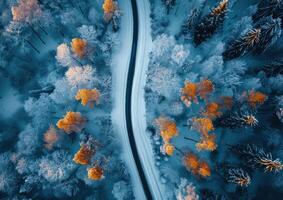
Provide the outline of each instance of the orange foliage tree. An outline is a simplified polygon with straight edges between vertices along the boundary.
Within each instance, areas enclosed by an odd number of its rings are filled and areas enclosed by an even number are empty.
[[[76,100],[81,100],[81,104],[85,106],[85,105],[90,104],[88,105],[92,108],[94,105],[94,103],[98,104],[99,102],[100,96],[100,92],[96,89],[80,89],[77,93],[75,97]]]
[[[57,122],[57,126],[59,129],[63,129],[66,133],[76,132],[80,132],[83,128],[86,122],[86,119],[83,117],[82,116],[80,112],[67,112],[65,116]]]
[[[104,0],[103,7],[102,5],[105,14],[112,13],[115,11],[116,7],[116,5],[113,0]]]
[[[161,148],[162,148],[161,151],[170,156],[172,156],[175,150],[175,147],[171,144],[167,142],[165,142]]]
[[[192,83],[187,81],[186,80],[184,88],[182,88],[181,92],[182,94],[181,99],[188,108],[190,106],[192,101],[197,102],[197,85],[196,83]]]
[[[50,125],[50,126],[46,133],[44,133],[44,140],[45,144],[44,146],[48,149],[52,149],[53,145],[57,142],[58,138],[57,132],[54,126],[52,125]]]
[[[187,170],[191,172],[196,175],[198,175],[205,178],[211,175],[211,171],[209,165],[204,161],[200,161],[197,156],[192,153],[186,153],[184,157],[184,164]]]
[[[118,6],[116,2],[113,0],[104,0],[103,6],[102,6],[104,13],[104,18],[106,22],[112,21],[111,20],[113,17],[115,11],[118,10]]]
[[[104,170],[103,171],[102,167],[99,166],[95,166],[87,169],[88,173],[88,178],[95,181],[100,180],[103,178]]]
[[[221,101],[220,99],[221,103],[221,107],[228,109],[231,109],[233,105],[233,98],[229,96],[224,96],[220,97]]]
[[[219,104],[218,104],[214,102],[212,103],[210,103],[206,105],[206,109],[205,110],[203,113],[203,115],[211,119],[214,119],[221,116],[223,114],[219,111],[220,107]]]
[[[214,130],[214,127],[211,119],[209,118],[193,118],[192,121],[193,122],[192,127],[202,134],[202,136],[207,137],[208,137],[208,133],[213,130]]]
[[[86,40],[78,38],[73,38],[71,44],[72,50],[76,56],[80,57],[78,58],[83,58],[87,53],[87,44]]]
[[[182,88],[181,93],[181,99],[187,107],[189,107],[193,101],[197,103],[197,99],[198,95],[201,99],[207,99],[207,97],[214,89],[213,83],[209,80],[206,79],[198,83],[194,83],[187,81],[186,80],[184,88]]]
[[[198,94],[202,99],[206,99],[208,95],[212,92],[213,92],[214,88],[212,81],[205,79],[206,80],[202,80],[199,84],[198,82]]]
[[[266,95],[260,92],[251,91],[250,93],[249,91],[248,98],[248,103],[253,107],[257,107],[255,106],[261,105],[266,101],[267,97]]]
[[[73,161],[77,163],[77,164],[86,165],[90,164],[91,159],[94,154],[95,154],[95,150],[89,146],[85,145],[82,145],[79,150],[74,156]]]
[[[213,134],[211,134],[205,137],[201,137],[201,141],[196,144],[196,148],[199,150],[205,150],[212,151],[216,150],[217,146],[216,141],[215,143],[216,136]]]
[[[164,142],[169,142],[171,138],[172,138],[178,135],[178,131],[177,128],[176,123],[164,117],[158,117],[160,118],[156,119],[156,123],[159,127],[161,137],[162,137]]]

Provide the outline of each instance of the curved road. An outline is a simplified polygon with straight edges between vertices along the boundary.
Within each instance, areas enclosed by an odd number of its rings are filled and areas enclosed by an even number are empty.
[[[134,135],[132,121],[132,109],[131,111],[132,103],[132,89],[135,70],[136,57],[138,40],[139,26],[138,10],[136,0],[131,0],[132,5],[133,17],[133,37],[131,54],[130,63],[127,80],[126,93],[125,109],[126,117],[126,122],[128,134],[129,139],[131,148],[134,158],[139,175],[140,179],[141,180],[144,192],[147,199],[152,199],[152,196],[150,190],[149,184],[147,181],[146,176],[143,169],[139,154],[138,153],[137,144]]]

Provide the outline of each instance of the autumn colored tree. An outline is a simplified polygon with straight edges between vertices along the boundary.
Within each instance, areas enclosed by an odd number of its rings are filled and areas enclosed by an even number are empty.
[[[184,164],[188,171],[192,172],[194,174],[204,178],[209,177],[211,175],[211,171],[209,165],[204,161],[200,161],[197,157],[197,156],[191,153],[186,153],[184,157]]]
[[[93,167],[87,169],[88,173],[88,178],[91,180],[97,181],[102,179],[104,178],[103,173],[104,175],[104,171],[103,168],[97,165]]]
[[[206,40],[212,37],[213,35],[217,30],[223,23],[225,18],[228,7],[228,0],[222,0],[211,12],[202,19],[200,21],[197,25],[195,29],[194,38],[194,42],[198,45],[205,41]]]
[[[184,164],[188,171],[190,171],[194,174],[197,174],[197,172],[199,165],[199,161],[197,157],[197,156],[192,153],[187,153],[184,157]]]
[[[267,97],[266,95],[260,92],[252,91],[250,91],[248,95],[247,100],[249,104],[250,105],[255,108],[256,106],[261,105],[266,101]]]
[[[221,96],[220,99],[220,104],[222,108],[231,109],[233,106],[233,98],[229,96]]]
[[[202,99],[206,99],[209,94],[213,92],[214,88],[214,86],[212,82],[213,81],[207,80],[209,79],[205,79],[203,80],[199,83],[198,84],[197,89],[198,87],[198,94],[201,98]]]
[[[184,88],[182,88],[181,92],[182,94],[181,99],[188,108],[190,106],[192,101],[197,102],[197,84],[195,83],[191,83],[193,82],[186,81],[185,84]]]
[[[196,145],[196,148],[199,150],[204,150],[213,151],[217,149],[217,145],[215,141],[216,137],[216,135],[215,134],[211,134],[205,137],[201,137],[200,143],[199,141]]]
[[[203,161],[201,161],[200,163],[199,161],[198,173],[201,177],[205,178],[211,176],[211,171],[209,166],[207,162]]]
[[[207,137],[208,137],[208,133],[213,130],[214,130],[214,127],[211,119],[209,118],[193,118],[192,121],[192,127],[200,133],[201,133],[202,136]]]
[[[41,16],[42,16],[43,13],[39,5],[37,0],[20,0],[17,6],[12,6],[12,8],[11,9],[13,17],[13,21],[25,22],[29,23],[35,20]]]
[[[95,102],[97,105],[99,102],[100,96],[100,92],[96,89],[80,89],[77,93],[75,97],[76,100],[81,100],[81,104],[84,106],[86,106],[88,103],[90,107],[93,108]]]
[[[72,50],[77,57],[82,58],[87,54],[87,41],[83,39],[77,38],[73,38],[71,44]]]
[[[49,150],[53,148],[53,145],[57,142],[58,138],[58,135],[56,130],[54,126],[52,125],[50,125],[50,126],[46,133],[44,133],[44,139],[45,145],[44,145],[48,150],[49,148]]]
[[[207,106],[206,104],[206,108],[205,110],[202,114],[206,117],[211,118],[209,119],[214,119],[221,116],[223,114],[219,111],[220,107],[219,104],[218,104],[214,102],[212,102],[211,104],[210,102]]]
[[[83,117],[82,116],[80,112],[67,112],[65,116],[57,122],[57,127],[64,130],[68,134],[72,132],[80,132],[83,128],[86,122],[86,119]]]
[[[104,18],[106,22],[110,22],[112,20],[115,13],[115,11],[119,10],[118,9],[118,6],[116,1],[112,0],[104,0],[103,6],[102,6],[104,13]]]
[[[94,154],[95,154],[95,150],[89,146],[84,144],[80,147],[80,148],[78,152],[74,155],[73,161],[78,164],[85,165],[91,164],[90,163],[91,159]]]
[[[44,45],[46,45],[45,41],[43,39],[37,31],[33,28],[32,24],[37,21],[43,16],[43,12],[40,7],[37,0],[20,0],[18,4],[14,6],[12,6],[11,10],[13,17],[13,21],[16,22],[26,23],[30,28],[31,30],[38,38]],[[28,41],[28,42],[35,50],[39,52],[35,47],[33,44]],[[38,24],[43,31],[47,34],[45,30]]]
[[[104,13],[108,14],[109,13],[113,13],[115,11],[116,7],[114,0],[104,0],[103,7]]]
[[[204,150],[213,151],[217,149],[217,145],[215,141],[216,137],[214,134],[211,134],[207,136],[201,136],[201,140],[199,141],[196,140],[191,138],[185,137],[184,138],[184,139],[192,141],[196,143],[196,145],[195,145],[198,151],[199,149],[199,151]]]
[[[178,131],[177,128],[176,123],[164,117],[159,117],[159,118],[155,120],[157,125],[159,126],[160,134],[164,142],[169,142],[171,138],[172,138],[178,135]]]
[[[175,147],[171,144],[167,142],[165,142],[161,148],[162,148],[161,151],[165,153],[167,155],[172,156],[175,150]]]
[[[197,98],[198,96],[202,99],[206,99],[208,95],[212,92],[213,92],[214,88],[212,81],[205,79],[198,83],[194,83],[187,81],[186,80],[184,88],[182,88],[181,93],[182,94],[181,99],[188,108],[191,105],[192,101],[197,102]]]

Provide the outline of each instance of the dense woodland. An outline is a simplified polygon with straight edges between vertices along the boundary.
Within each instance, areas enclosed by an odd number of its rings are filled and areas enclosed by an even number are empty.
[[[121,12],[117,1],[109,0],[87,0],[83,1],[63,0],[58,1],[48,0],[1,0],[0,5],[1,12],[0,23],[0,51],[1,99],[0,158],[0,199],[103,199],[131,199],[133,194],[130,177],[120,152],[121,144],[112,126],[111,115],[112,104],[111,89],[111,63],[113,47],[119,43],[118,33],[121,16]]]
[[[160,179],[165,186],[168,199],[190,200],[203,199],[266,199],[281,199],[283,194],[282,170],[283,126],[282,122],[283,80],[282,39],[281,35],[282,23],[283,2],[271,0],[251,1],[229,0],[201,0],[189,1],[167,0],[151,0],[151,14],[153,45],[147,75],[146,94],[148,134],[152,139],[152,144],[155,155],[155,163],[159,171]]]

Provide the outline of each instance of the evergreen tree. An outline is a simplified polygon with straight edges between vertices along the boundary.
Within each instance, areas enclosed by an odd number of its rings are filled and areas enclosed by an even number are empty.
[[[225,115],[220,118],[217,118],[214,122],[214,126],[217,127],[221,127],[233,129],[236,128],[249,127],[256,126],[258,123],[258,121],[253,114],[234,113],[230,113],[229,115]]]
[[[211,12],[202,19],[201,20],[197,26],[196,25],[194,36],[194,42],[198,45],[200,44],[211,37],[223,23],[225,18],[228,7],[228,0],[222,0]]]
[[[228,44],[223,54],[224,59],[229,60],[242,56],[250,52],[252,52],[255,54],[260,54],[262,53],[273,44],[274,44],[281,34],[281,30],[280,26],[281,24],[281,20],[279,19],[272,19],[271,17],[267,17],[267,18],[262,19],[257,23],[253,29],[249,31],[238,39]]]
[[[262,67],[260,67],[254,70],[255,73],[257,73],[261,71],[265,73],[265,76],[269,78],[272,77],[279,75],[283,75],[283,62],[281,61],[277,61],[273,62],[269,64],[267,64]]]
[[[257,11],[256,12],[252,17],[254,22],[256,22],[260,20],[260,19],[264,17],[271,16],[274,18],[283,18],[283,1],[279,0],[261,0],[257,7]]]
[[[253,168],[262,168],[267,172],[273,172],[277,173],[283,169],[283,165],[279,159],[273,159],[273,157],[271,153],[270,152],[266,152],[261,148],[255,145],[251,145],[247,144],[249,145],[240,145],[232,146],[231,149],[234,152],[239,155],[242,160],[243,158],[244,163],[248,166],[252,167]]]

